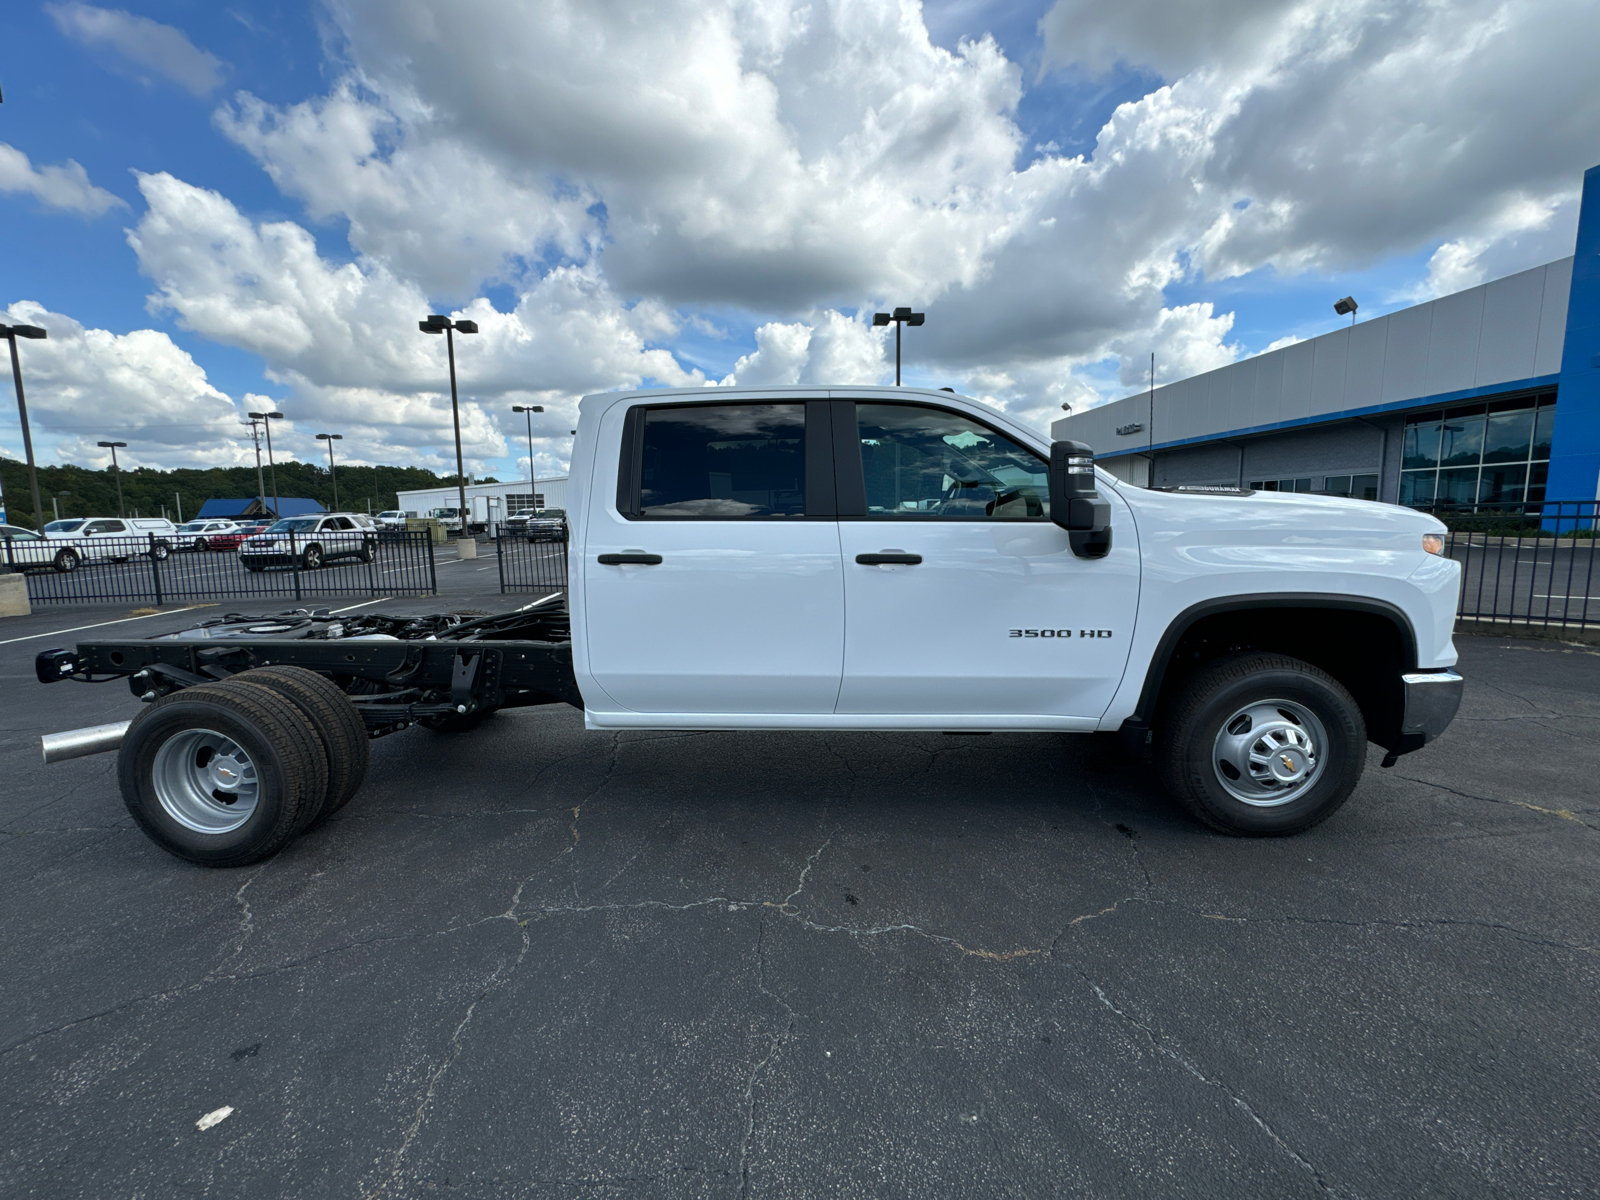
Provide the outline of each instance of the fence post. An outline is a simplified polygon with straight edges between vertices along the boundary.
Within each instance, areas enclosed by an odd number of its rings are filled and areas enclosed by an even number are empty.
[[[430,594],[438,595],[434,546],[431,528],[417,531],[416,536],[421,539],[422,543],[426,546],[430,587]]]
[[[378,555],[378,550],[380,543],[378,538],[375,534],[369,544],[372,552],[366,562],[369,579],[369,595],[375,596],[377,591],[377,578],[376,563]]]
[[[301,565],[296,546],[296,533],[291,530],[289,534],[289,545],[295,590],[295,597],[297,601],[303,599],[301,575]]]
[[[505,594],[506,590],[505,567],[503,551],[503,532],[497,528],[495,541],[500,593]]]
[[[151,569],[156,605],[160,606],[164,603],[160,570],[160,563],[157,555],[156,540],[156,535],[152,533],[147,535],[149,546],[148,553]]]

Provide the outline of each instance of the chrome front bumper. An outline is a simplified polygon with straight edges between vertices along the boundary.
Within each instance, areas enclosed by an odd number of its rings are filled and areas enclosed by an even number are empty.
[[[1438,736],[1453,720],[1460,706],[1464,685],[1464,678],[1452,670],[1435,672],[1406,673],[1402,677],[1405,695],[1402,737],[1415,745],[1426,744]]]

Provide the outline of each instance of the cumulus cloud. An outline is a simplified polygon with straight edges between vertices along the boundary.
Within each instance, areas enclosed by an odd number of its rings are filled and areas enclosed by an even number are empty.
[[[181,30],[123,10],[107,9],[81,3],[46,3],[45,9],[63,35],[91,49],[110,51],[148,82],[145,71],[169,81],[199,97],[208,96],[223,83],[227,70],[221,59],[193,45]]]
[[[812,314],[808,321],[789,323],[771,322],[755,330],[756,352],[741,357],[721,384],[751,387],[842,384],[875,384],[893,381],[885,355],[886,331],[874,328],[860,317],[852,318],[832,309]]]
[[[292,390],[282,409],[296,418],[309,454],[310,424],[345,434],[344,448],[353,461],[415,462],[453,471],[453,434],[444,339],[423,335],[416,325],[431,309],[423,290],[376,260],[332,264],[319,255],[313,236],[294,222],[254,222],[218,193],[160,174],[136,176],[149,209],[128,237],[143,270],[156,284],[152,308],[175,313],[182,325],[209,338],[262,355],[270,378]],[[454,313],[478,322],[481,333],[456,339],[463,445],[475,468],[512,450],[522,421],[509,412],[512,404],[545,404],[541,438],[558,438],[569,430],[577,399],[586,392],[653,382],[674,385],[703,384],[703,374],[685,371],[669,351],[649,344],[678,330],[672,314],[655,303],[624,304],[593,264],[553,268],[522,294],[514,311],[500,312],[481,296]]]
[[[85,216],[97,216],[115,207],[126,207],[125,202],[110,192],[90,183],[87,173],[79,163],[70,159],[64,164],[34,168],[27,155],[7,144],[0,143],[0,193],[29,194],[45,206],[79,213]]]
[[[108,464],[110,456],[95,445],[99,440],[125,439],[132,443],[119,460],[129,467],[144,464],[199,466],[245,461],[239,441],[239,414],[230,398],[210,383],[204,370],[163,332],[144,328],[121,335],[86,327],[71,317],[25,299],[6,309],[6,322],[42,326],[49,338],[26,342],[23,351],[30,423],[37,448],[54,439],[56,456],[66,461]]]

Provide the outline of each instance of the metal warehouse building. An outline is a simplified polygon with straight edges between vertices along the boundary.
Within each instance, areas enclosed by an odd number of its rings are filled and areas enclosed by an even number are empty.
[[[524,508],[565,508],[567,477],[561,477],[534,481],[521,480],[493,483],[469,484],[466,488],[467,505],[473,510],[475,519],[483,518],[493,525]],[[459,502],[458,486],[452,485],[435,488],[398,492],[399,509],[421,516],[436,508],[456,508]]]
[[[1410,505],[1514,503],[1600,499],[1600,166],[1585,173],[1576,255],[1057,420],[1052,435],[1089,443],[1099,464],[1119,478],[1142,486],[1221,485],[1342,494]]]

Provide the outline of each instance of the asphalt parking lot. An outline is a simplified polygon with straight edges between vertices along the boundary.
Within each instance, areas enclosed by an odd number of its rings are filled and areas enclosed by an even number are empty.
[[[1597,862],[1600,845],[1600,650],[1546,641],[1461,637],[1465,708],[1445,739],[1383,772],[1375,751],[1357,795],[1331,822],[1294,840],[1241,841],[1206,833],[1168,809],[1148,772],[1081,737],[585,733],[577,711],[556,707],[502,714],[466,736],[410,731],[376,742],[367,786],[335,820],[256,868],[208,872],[163,855],[134,829],[116,793],[113,756],[40,766],[38,734],[133,715],[125,686],[33,683],[32,654],[73,637],[7,640],[124,614],[99,607],[0,622],[0,963],[0,1193],[9,1196],[661,1197],[954,1196],[1580,1196],[1600,1191]],[[186,625],[192,611],[114,627],[130,634]],[[427,611],[441,600],[385,603],[390,611]],[[523,602],[496,594],[469,602],[488,609]]]

